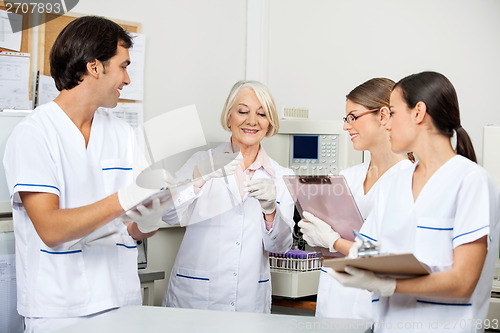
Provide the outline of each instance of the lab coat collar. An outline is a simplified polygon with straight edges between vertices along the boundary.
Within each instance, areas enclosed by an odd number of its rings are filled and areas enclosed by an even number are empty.
[[[271,160],[265,151],[262,145],[260,145],[259,151],[255,161],[248,167],[248,169],[255,172],[257,170],[261,168],[262,168],[274,178],[275,174],[274,169],[272,165]],[[231,140],[229,140],[229,142],[225,145],[224,150],[225,153],[233,153],[232,149]]]

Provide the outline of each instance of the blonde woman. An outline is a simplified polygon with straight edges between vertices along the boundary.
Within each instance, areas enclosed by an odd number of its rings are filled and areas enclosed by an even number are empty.
[[[257,81],[239,81],[233,86],[222,111],[221,124],[231,135],[229,142],[209,151],[196,153],[176,175],[180,177],[188,178],[197,173],[197,166],[208,157],[240,151],[243,158],[231,175],[220,177],[204,176],[197,185],[198,196],[189,209],[186,232],[170,276],[170,281],[163,302],[165,306],[188,308],[269,313],[271,305],[271,285],[268,252],[286,252],[292,246],[293,210],[294,204],[281,176],[293,174],[291,170],[281,167],[267,155],[260,142],[265,138],[278,132],[278,117],[273,99],[266,86]],[[194,218],[202,222],[190,223]]]

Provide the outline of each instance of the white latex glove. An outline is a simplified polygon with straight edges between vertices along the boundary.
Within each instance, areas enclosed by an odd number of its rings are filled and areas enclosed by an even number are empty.
[[[240,166],[240,162],[244,159],[241,153],[238,153],[235,158],[233,154],[228,154],[210,155],[208,159],[201,162],[197,167],[198,170],[201,175],[202,179],[206,182],[213,178],[219,178],[232,175],[236,172],[236,169]]]
[[[364,243],[359,239],[357,237],[353,244],[349,250],[349,254],[348,254],[347,258],[356,258],[358,257],[358,253],[359,247]]]
[[[340,237],[340,235],[332,229],[330,225],[315,216],[309,212],[305,211],[304,210],[303,214],[305,218],[298,223],[300,230],[303,234],[303,238],[310,246],[315,247],[319,247],[328,248],[330,252],[337,252],[334,248],[334,244]]]
[[[132,221],[136,223],[139,229],[142,233],[148,233],[157,230],[161,226],[166,224],[161,220],[162,215],[171,205],[171,201],[167,201],[162,204],[159,198],[155,198],[152,202],[152,207],[148,208],[143,205],[137,205],[137,210],[131,210],[126,212],[126,214],[130,219]]]
[[[344,270],[349,274],[339,273],[333,270],[328,273],[332,276],[344,286],[347,287],[351,287],[363,289],[374,292],[382,296],[389,296],[393,295],[396,287],[396,281],[394,278],[384,277],[379,277],[373,272],[349,266],[346,266]]]
[[[246,181],[244,191],[247,192],[249,197],[252,197],[258,200],[264,214],[271,214],[275,211],[276,207],[276,188],[275,184],[273,180],[268,178],[263,178],[259,179],[255,179]]]
[[[118,190],[118,196],[119,202],[122,208],[126,211],[132,208],[139,203],[150,196],[158,192],[162,189],[170,187],[172,182],[172,178],[166,170],[162,170],[161,172],[155,172],[156,176],[155,181],[148,184],[148,188],[142,187],[138,185],[136,181],[129,185]]]

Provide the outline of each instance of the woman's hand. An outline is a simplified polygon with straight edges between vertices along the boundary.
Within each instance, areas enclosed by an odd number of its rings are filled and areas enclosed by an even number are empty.
[[[303,216],[304,214],[305,219],[301,220],[298,224],[303,235],[304,240],[312,247],[319,247],[328,248],[332,252],[337,252],[334,248],[334,244],[341,236],[331,228],[327,223],[308,212],[304,211]]]
[[[264,214],[269,215],[276,211],[276,188],[275,184],[273,180],[268,178],[261,178],[250,180],[245,182],[245,186],[244,191],[248,192],[248,196],[254,198],[258,200]]]

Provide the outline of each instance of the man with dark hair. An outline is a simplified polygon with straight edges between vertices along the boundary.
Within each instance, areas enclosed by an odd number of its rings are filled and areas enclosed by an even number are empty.
[[[61,31],[51,50],[50,57],[50,65],[51,75],[54,79],[58,90],[69,90],[78,85],[84,75],[87,71],[87,63],[97,60],[106,66],[111,58],[116,55],[117,49],[116,44],[128,50],[132,45],[132,40],[128,33],[115,23],[101,17],[86,16],[72,22]]]
[[[141,148],[136,144],[134,132],[129,125],[97,108],[116,106],[123,87],[131,82],[126,69],[130,62],[128,48],[133,44],[129,36],[117,23],[99,17],[80,17],[65,27],[56,40],[50,56],[51,73],[61,93],[51,102],[39,107],[15,128],[7,144],[4,161],[8,185],[12,196],[13,215],[16,249],[18,312],[25,317],[26,332],[49,332],[110,309],[128,305],[141,305],[140,283],[137,272],[137,247],[135,241],[152,235],[133,222],[125,224],[117,217],[156,191],[141,188],[135,184],[135,176],[148,165]],[[158,185],[158,190],[167,184],[166,176]]]

